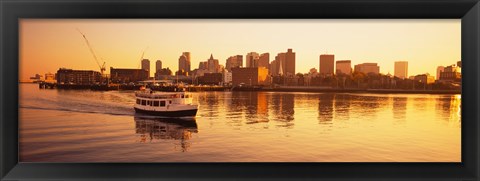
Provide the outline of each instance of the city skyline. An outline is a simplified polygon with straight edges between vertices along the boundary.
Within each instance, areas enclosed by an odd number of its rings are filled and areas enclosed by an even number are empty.
[[[335,60],[351,60],[351,66],[364,63],[378,63],[382,74],[394,74],[394,61],[409,61],[409,75],[429,73],[435,75],[437,66],[446,66],[460,60],[460,20],[302,20],[237,20],[230,22],[219,20],[40,20],[23,20],[20,24],[20,80],[24,80],[37,73],[42,74],[49,72],[55,72],[60,67],[89,70],[99,70],[84,41],[75,29],[77,27],[85,33],[97,55],[106,62],[108,74],[108,67],[129,68],[140,68],[140,62],[142,51],[148,46],[143,59],[156,60],[162,60],[162,67],[168,67],[174,72],[178,70],[178,57],[184,52],[191,52],[191,61],[192,69],[198,68],[199,63],[208,60],[212,53],[223,67],[229,57],[237,55],[245,55],[244,68],[248,52],[267,53],[271,55],[269,61],[273,61],[278,53],[284,52],[288,49],[293,49],[296,54],[296,64],[295,73],[306,73],[312,68],[319,69],[318,57],[322,54],[335,54]],[[149,32],[154,31],[153,27],[164,26],[167,32],[175,30],[176,34],[170,35],[172,40],[178,39],[181,45],[148,42],[145,37],[137,42],[127,40],[139,35],[132,35],[128,32],[137,32],[127,27],[128,24],[150,27]],[[265,36],[265,31],[257,30],[235,35],[224,35],[223,31],[231,32],[232,26],[238,28],[245,25],[254,25],[268,29],[291,25],[297,28],[288,28],[280,29],[275,33]],[[344,28],[349,27],[357,27],[355,35],[347,37],[354,38],[347,42],[353,45],[340,46],[347,40],[338,37],[345,35]],[[118,34],[121,43],[108,43],[113,36],[104,33]],[[211,34],[208,30],[216,27],[220,37],[212,36],[194,36]],[[336,40],[326,42],[323,32],[330,33]],[[172,45],[164,51],[159,51],[158,44]],[[389,34],[397,36],[386,41],[379,38]],[[164,35],[157,33],[150,38],[157,40]],[[322,31],[305,31],[305,27],[317,30],[323,27]],[[239,36],[248,40],[242,41],[233,41]],[[369,43],[355,48],[349,48],[360,43]],[[283,44],[274,44],[280,36]],[[111,28],[121,28],[119,32],[112,32]],[[201,47],[193,46],[199,43],[207,44]],[[192,28],[187,30],[178,28],[183,26]],[[154,67],[155,62],[150,60],[150,67]],[[254,38],[262,34],[264,39]],[[359,50],[371,49],[371,51],[359,52]],[[403,50],[398,53],[392,53],[393,50]],[[196,29],[192,27],[203,27],[207,29]],[[137,46],[126,46],[131,42]],[[331,32],[339,27],[339,32]],[[150,77],[156,72],[150,71]],[[377,35],[381,29],[383,34]],[[426,41],[430,46],[424,46]],[[187,42],[182,39],[193,40]],[[127,50],[121,48],[131,47]]]

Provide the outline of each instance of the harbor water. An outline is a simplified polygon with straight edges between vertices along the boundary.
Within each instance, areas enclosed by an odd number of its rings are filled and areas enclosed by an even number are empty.
[[[168,119],[136,114],[133,108],[135,97],[133,91],[106,91],[39,89],[37,84],[19,84],[19,162],[26,162],[461,162],[461,96],[448,94],[376,94],[273,92],[193,92],[193,101],[200,106],[196,118],[192,120]]]

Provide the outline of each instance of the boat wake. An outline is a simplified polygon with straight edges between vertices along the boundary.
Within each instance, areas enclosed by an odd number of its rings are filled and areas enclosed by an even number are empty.
[[[133,109],[120,111],[118,110],[113,111],[103,110],[84,110],[68,108],[56,108],[48,107],[28,106],[19,106],[19,108],[24,109],[46,110],[53,111],[73,112],[78,113],[82,113],[101,114],[111,115],[124,116],[134,116],[135,114],[134,110]]]

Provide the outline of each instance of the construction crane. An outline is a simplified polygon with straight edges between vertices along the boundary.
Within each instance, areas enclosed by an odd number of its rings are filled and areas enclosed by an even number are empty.
[[[141,66],[141,63],[144,57],[144,54],[147,49],[148,49],[148,45],[143,51],[140,59],[140,63],[138,68],[142,67]]]
[[[93,49],[85,35],[86,34],[83,34],[77,27],[77,30],[83,37],[87,45],[95,60],[100,69],[100,71],[103,78],[104,74],[104,73],[106,69],[105,67],[105,63],[104,61],[102,65],[100,65],[100,62],[99,62],[97,57]]]

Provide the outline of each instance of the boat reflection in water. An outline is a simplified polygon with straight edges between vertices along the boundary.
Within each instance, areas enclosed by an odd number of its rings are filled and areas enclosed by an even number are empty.
[[[197,124],[195,118],[182,119],[176,118],[162,118],[144,115],[139,114],[135,114],[134,118],[135,124],[135,133],[140,137],[139,142],[144,143],[149,142],[173,140],[179,140],[179,143],[175,142],[175,146],[180,146],[182,152],[187,151],[190,146],[189,140],[192,138],[192,133],[198,133],[198,129]]]

